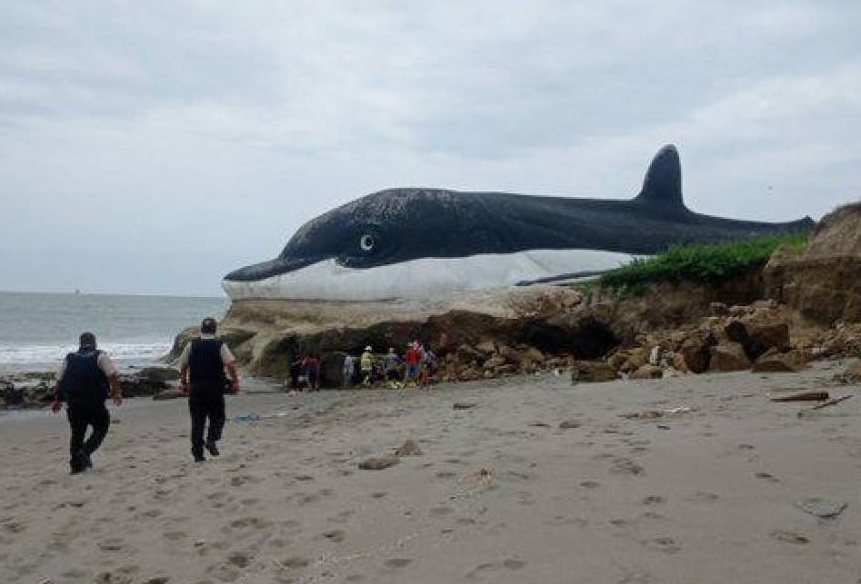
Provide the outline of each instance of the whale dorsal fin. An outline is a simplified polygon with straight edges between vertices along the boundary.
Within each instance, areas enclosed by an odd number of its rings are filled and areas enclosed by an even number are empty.
[[[657,210],[669,212],[687,210],[684,204],[681,186],[681,170],[679,156],[674,145],[667,145],[660,149],[653,159],[645,176],[642,189],[635,200],[640,203],[648,206]]]

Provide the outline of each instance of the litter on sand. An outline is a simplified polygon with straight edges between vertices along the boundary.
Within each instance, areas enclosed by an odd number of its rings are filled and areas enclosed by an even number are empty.
[[[620,416],[629,419],[655,419],[685,413],[689,413],[695,411],[695,408],[688,406],[680,406],[678,407],[660,410],[647,410],[625,414],[620,414]]]
[[[266,419],[278,418],[286,416],[287,412],[281,412],[268,414],[246,413],[237,415],[232,418],[232,421],[240,423],[254,423]]]
[[[768,396],[771,402],[776,402],[808,401],[822,401],[830,399],[827,391],[805,391],[786,395],[776,396]]]
[[[817,497],[811,497],[797,502],[796,506],[800,509],[810,514],[823,519],[831,519],[837,517],[848,507],[848,503],[837,501],[831,501]]]

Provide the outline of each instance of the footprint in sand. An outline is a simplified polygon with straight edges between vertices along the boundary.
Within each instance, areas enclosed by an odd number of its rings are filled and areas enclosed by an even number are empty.
[[[124,543],[120,540],[113,540],[109,541],[99,542],[98,546],[101,551],[110,552],[115,552],[124,551],[125,547]]]
[[[664,536],[665,537],[657,537],[642,543],[647,547],[654,550],[669,554],[673,554],[679,552],[681,549],[681,544],[672,538]]]
[[[322,537],[326,539],[333,542],[341,542],[345,540],[346,534],[343,530],[333,530],[322,533]]]
[[[776,530],[771,532],[770,536],[777,541],[798,545],[803,545],[809,543],[809,539],[805,536],[790,531],[780,530]]]
[[[526,566],[526,562],[516,558],[508,558],[501,562],[497,563],[487,563],[481,564],[466,574],[466,578],[472,580],[480,580],[492,578],[495,573],[504,570],[509,570],[514,571],[522,569]]]
[[[645,471],[644,467],[632,460],[624,457],[617,457],[613,459],[613,464],[610,469],[610,472],[614,474],[624,474],[636,476],[642,475]]]
[[[715,501],[719,499],[718,495],[714,493],[703,491],[697,491],[690,497],[688,497],[688,500],[696,502],[710,502]]]
[[[769,473],[765,472],[757,472],[754,477],[770,482],[775,483],[779,482],[779,479]]]
[[[132,576],[125,574],[120,574],[108,571],[107,572],[103,572],[98,575],[95,580],[96,584],[132,584],[133,580]]]
[[[234,552],[229,555],[227,559],[228,563],[239,568],[244,568],[248,567],[251,563],[253,559],[253,555],[245,552]]]
[[[255,531],[269,527],[271,523],[264,519],[252,516],[238,519],[231,521],[227,526],[222,529],[222,533],[229,533],[233,531]]]
[[[284,568],[293,569],[306,568],[311,562],[306,558],[299,556],[291,556],[281,561],[280,563]]]
[[[326,520],[336,523],[345,523],[356,513],[355,510],[344,510],[329,518]]]
[[[187,537],[187,533],[180,531],[168,531],[163,534],[163,536],[166,540],[174,542],[179,541]]]
[[[647,572],[637,571],[626,573],[619,581],[618,579],[617,584],[649,584],[654,581],[651,574]]]

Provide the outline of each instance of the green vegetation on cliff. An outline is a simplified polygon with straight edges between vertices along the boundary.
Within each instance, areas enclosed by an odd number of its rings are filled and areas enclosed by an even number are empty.
[[[648,284],[663,282],[677,283],[682,282],[715,283],[724,281],[751,269],[764,266],[777,248],[782,247],[788,251],[802,251],[807,244],[808,236],[804,234],[788,234],[715,244],[701,244],[673,246],[663,253],[644,259],[635,259],[629,264],[601,275],[598,282],[601,287],[616,289],[626,289],[636,294]]]

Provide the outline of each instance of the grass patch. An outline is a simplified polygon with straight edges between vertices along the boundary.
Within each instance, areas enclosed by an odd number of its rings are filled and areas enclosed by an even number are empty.
[[[629,264],[600,276],[599,282],[602,287],[625,290],[637,296],[645,292],[648,284],[663,282],[675,283],[682,282],[691,282],[711,284],[722,282],[753,268],[764,266],[775,250],[782,246],[791,251],[801,251],[806,247],[809,237],[805,234],[788,234],[715,244],[700,244],[672,246],[665,252],[646,259],[635,259]]]

